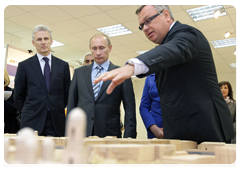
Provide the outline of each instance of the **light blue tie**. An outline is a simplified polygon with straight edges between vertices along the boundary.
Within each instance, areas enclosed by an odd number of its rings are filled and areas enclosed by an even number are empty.
[[[98,82],[98,83],[93,85],[93,92],[95,100],[96,100],[97,96],[99,92],[100,82]],[[95,77],[95,79],[100,76],[102,67],[100,66],[95,67],[99,70],[98,71]]]

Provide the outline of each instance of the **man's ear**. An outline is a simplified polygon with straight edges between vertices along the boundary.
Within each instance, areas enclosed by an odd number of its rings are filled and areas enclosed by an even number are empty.
[[[36,47],[34,41],[32,39],[32,43],[34,47]]]

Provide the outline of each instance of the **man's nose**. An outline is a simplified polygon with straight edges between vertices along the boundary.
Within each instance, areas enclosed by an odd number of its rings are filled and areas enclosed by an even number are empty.
[[[101,54],[100,49],[97,49],[97,53],[98,55]]]
[[[141,30],[145,31],[149,29],[149,26],[144,24],[143,27],[143,29]]]

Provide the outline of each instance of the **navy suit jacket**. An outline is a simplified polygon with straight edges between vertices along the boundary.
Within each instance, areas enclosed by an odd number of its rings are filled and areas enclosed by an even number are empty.
[[[206,141],[211,141],[222,142],[231,139],[234,135],[233,123],[232,122],[230,112],[226,103],[224,100],[219,87],[214,63],[210,47],[207,40],[199,30],[181,23],[178,20],[163,40],[162,44],[147,52],[137,57],[137,58],[141,60],[149,67],[149,71],[144,75],[138,75],[142,77],[156,72],[156,81],[159,94],[161,101],[161,105],[163,122],[164,138],[169,139],[193,140],[199,143]]]
[[[131,79],[127,79],[120,85],[116,87],[112,93],[108,95],[106,92],[106,90],[111,81],[110,80],[103,82],[100,90],[96,100],[94,99],[92,83],[91,77],[91,73],[93,64],[83,66],[75,70],[73,78],[70,86],[68,103],[67,108],[68,114],[73,108],[78,107],[82,108],[85,112],[87,117],[87,123],[86,136],[91,136],[94,127],[94,134],[100,137],[111,136],[116,136],[119,138],[121,137],[120,116],[120,105],[122,100],[125,112],[124,126],[125,130],[124,133],[124,137],[129,137],[136,138],[136,122],[135,99],[132,83]],[[120,67],[115,65],[110,62],[108,70],[109,71]]]
[[[69,67],[68,63],[53,56],[52,55],[51,71],[51,75],[49,89],[49,93],[46,87],[44,78],[37,55],[36,55],[19,63],[16,74],[15,79],[14,104],[17,110],[21,112],[21,128],[25,127],[29,127],[33,129],[38,131],[40,135],[42,131],[45,123],[48,109],[49,106],[52,121],[53,125],[55,131],[58,136],[64,136],[65,130],[65,108],[67,104],[68,97],[68,93],[70,82],[70,74]]]

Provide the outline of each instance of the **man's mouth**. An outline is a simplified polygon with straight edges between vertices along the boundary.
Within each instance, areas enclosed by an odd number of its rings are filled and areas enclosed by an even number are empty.
[[[151,37],[153,34],[153,32],[150,32],[148,35],[148,37]]]

